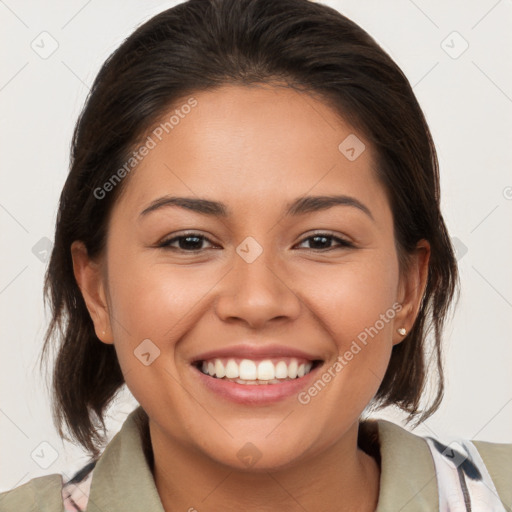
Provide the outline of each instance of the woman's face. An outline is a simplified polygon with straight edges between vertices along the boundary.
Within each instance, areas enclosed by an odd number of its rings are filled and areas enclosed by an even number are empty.
[[[400,280],[390,204],[372,168],[375,156],[367,141],[320,101],[286,88],[228,86],[194,95],[196,106],[180,110],[179,122],[151,134],[150,148],[127,180],[126,188],[116,203],[110,220],[106,252],[98,263],[86,260],[74,246],[75,273],[83,291],[100,340],[114,344],[128,388],[150,416],[152,435],[233,467],[277,468],[320,453],[354,433],[359,416],[375,394],[385,373],[393,345],[403,339],[396,328],[411,328],[423,288],[428,248],[414,260],[410,273]],[[211,373],[237,372],[246,385],[202,373],[203,361]],[[188,208],[172,202],[171,198],[189,198]],[[279,383],[254,384],[257,377]],[[340,201],[324,199],[340,195]]]

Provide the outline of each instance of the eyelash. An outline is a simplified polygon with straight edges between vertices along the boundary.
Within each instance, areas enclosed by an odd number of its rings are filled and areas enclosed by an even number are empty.
[[[177,250],[186,253],[199,253],[205,249],[201,249],[197,251],[191,250],[187,250],[175,247],[171,247],[171,244],[182,239],[192,238],[196,238],[202,241],[208,241],[209,243],[213,243],[206,237],[197,233],[191,232],[163,241],[158,244],[158,247],[167,250]],[[338,247],[332,247],[325,249],[308,249],[309,251],[318,252],[327,252],[339,248],[355,248],[354,244],[342,238],[332,235],[333,234],[319,232],[309,236],[300,241],[299,244],[301,244],[308,240],[318,237],[322,237],[336,241],[339,243]]]

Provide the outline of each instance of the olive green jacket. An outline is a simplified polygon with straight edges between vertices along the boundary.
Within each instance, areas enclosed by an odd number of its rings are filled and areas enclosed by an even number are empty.
[[[87,512],[164,512],[144,450],[136,417],[142,411],[140,406],[128,416],[121,429],[109,443],[98,460],[93,472],[87,508]],[[434,461],[425,439],[412,433],[393,423],[383,420],[376,420],[381,469],[379,501],[376,512],[430,512],[438,510],[438,491]],[[62,486],[63,482],[60,473],[36,478],[7,492],[0,493],[0,512],[63,512]],[[486,466],[506,511],[512,511],[512,444],[503,444],[473,441]]]

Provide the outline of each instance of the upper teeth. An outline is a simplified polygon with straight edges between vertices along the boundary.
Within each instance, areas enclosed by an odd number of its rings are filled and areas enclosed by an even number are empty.
[[[213,377],[220,378],[251,380],[262,380],[267,381],[275,379],[281,379],[302,377],[311,371],[312,361],[300,363],[295,359],[281,360],[275,363],[271,360],[254,361],[247,359],[242,359],[239,363],[234,359],[222,360],[218,358],[202,362],[202,371],[207,374]]]

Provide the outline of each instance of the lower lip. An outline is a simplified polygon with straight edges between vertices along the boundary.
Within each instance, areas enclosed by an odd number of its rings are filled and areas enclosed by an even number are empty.
[[[295,395],[308,386],[315,377],[322,365],[319,365],[302,377],[276,384],[259,384],[255,385],[245,384],[241,384],[223,379],[219,379],[208,376],[194,366],[192,367],[202,383],[211,391],[227,399],[237,403],[246,404],[268,404],[280,401]]]

